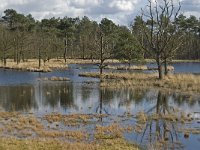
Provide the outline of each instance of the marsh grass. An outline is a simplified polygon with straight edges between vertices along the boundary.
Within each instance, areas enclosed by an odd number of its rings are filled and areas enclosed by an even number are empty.
[[[62,59],[51,59],[48,61],[44,63],[45,62],[41,61],[41,66],[39,69],[38,64],[38,60],[36,59],[28,59],[27,61],[23,62],[21,62],[18,64],[12,60],[11,59],[7,59],[7,62],[6,67],[4,67],[2,62],[0,62],[0,68],[11,69],[12,69],[23,71],[38,72],[51,72],[51,71],[56,69],[61,70],[68,68],[68,65],[71,64],[96,64],[100,63],[100,60],[96,60],[86,59],[85,60],[81,59],[67,59],[66,62]],[[121,63],[117,60],[113,59],[109,59],[104,62],[106,63]]]
[[[106,117],[108,115],[101,115],[95,114],[91,115],[81,114],[63,115],[55,113],[45,115],[43,118],[37,118],[32,114],[25,114],[13,112],[0,112],[0,149],[5,150],[27,150],[25,149],[34,150],[67,150],[65,149],[72,150],[83,150],[87,149],[92,150],[113,150],[117,149],[122,150],[122,149],[133,150],[139,150],[140,148],[133,144],[129,143],[122,138],[118,136],[113,136],[113,138],[105,139],[99,138],[101,139],[95,139],[92,141],[88,141],[88,134],[83,130],[79,130],[78,126],[81,126],[85,124],[89,124],[91,120],[95,119],[97,122],[99,118]],[[100,134],[109,129],[112,134],[117,135],[114,131],[116,130],[112,130],[115,125],[111,125],[108,127],[97,127]],[[72,121],[75,123],[77,128],[73,130],[72,129],[68,130],[59,128],[59,124],[64,124],[67,126],[74,125],[70,122]],[[56,124],[54,123],[58,124],[58,128],[51,129],[48,125]],[[100,133],[99,128],[103,128],[104,131]],[[46,120],[49,123],[42,123]],[[118,126],[120,130],[123,128]]]
[[[200,91],[200,75],[186,74],[175,74],[166,76],[163,80],[159,80],[156,73],[155,74],[135,73],[105,73],[101,75],[98,73],[93,73],[89,72],[91,73],[83,73],[79,75],[85,77],[101,78],[101,84],[100,84],[102,87],[119,88],[122,86],[134,86],[147,88],[148,87],[152,87],[164,89],[170,89],[185,92],[192,92],[199,93]]]
[[[40,78],[37,80],[46,81],[70,81],[70,79],[66,77],[60,77],[52,76],[54,77],[46,78],[48,77]]]
[[[183,63],[196,62],[200,62],[200,59],[195,59],[197,60],[172,60],[172,63]],[[145,59],[145,61],[151,63],[155,63],[156,61],[152,59]]]
[[[121,70],[139,70],[143,71],[148,70],[158,70],[158,68],[152,67],[148,67],[145,65],[135,65],[127,66],[123,65],[115,66],[108,65],[107,67],[106,65],[106,69]],[[169,71],[173,71],[174,69],[174,67],[172,66],[167,66],[167,70]]]
[[[39,118],[35,117],[32,113],[26,114],[19,113],[15,112],[0,112],[0,149],[11,150],[23,150],[27,149],[34,150],[50,150],[48,149],[57,150],[63,150],[67,149],[72,150],[80,150],[84,149],[97,150],[116,150],[114,149],[123,150],[137,150],[142,149],[132,143],[128,143],[123,137],[124,133],[131,133],[133,132],[141,134],[145,131],[146,124],[147,124],[153,121],[167,121],[167,123],[171,123],[175,124],[182,123],[190,123],[194,120],[187,114],[176,109],[176,113],[162,114],[153,113],[151,114],[147,114],[144,112],[138,112],[137,114],[129,116],[130,115],[125,114],[119,118],[114,118],[110,115],[92,114],[74,114],[64,115],[57,113],[46,114],[45,116]],[[191,128],[179,128],[178,132],[179,132],[185,135],[196,134],[200,134],[199,129]],[[169,140],[160,139],[159,141],[155,141],[154,146],[159,147],[160,148],[169,144]],[[92,132],[94,139],[88,141],[90,134],[92,134],[84,130],[84,126],[88,127],[91,123],[95,125]],[[130,118],[135,118],[136,122],[133,124],[123,124],[120,119]],[[105,125],[100,124],[99,119],[105,118],[109,118],[113,120],[109,124]],[[63,125],[68,127],[67,129],[62,128]],[[50,127],[54,125],[54,128]],[[70,130],[69,127],[72,127]]]
[[[44,63],[44,62],[41,63],[41,67],[39,69],[38,64],[38,60],[36,59],[29,59],[29,60],[25,62],[20,62],[19,64],[15,64],[17,63],[12,61],[14,60],[9,60],[8,59],[7,64],[5,68],[2,63],[0,63],[0,67],[3,68],[8,69],[12,69],[25,71],[36,72],[49,72],[53,70],[51,69],[66,69],[67,67],[66,63],[65,63],[62,61],[57,61],[53,59],[48,62]]]
[[[187,63],[200,62],[200,59],[195,59],[197,60],[174,60],[171,62],[178,63]]]
[[[38,139],[28,139],[22,140],[15,138],[0,138],[0,149],[5,150],[140,150],[140,148],[130,143],[128,143],[124,140],[120,139],[108,139],[104,140],[100,143],[95,143],[97,142],[92,143],[76,142],[66,142],[61,140],[53,139],[42,139],[44,138]]]
[[[154,142],[149,144],[148,149],[161,149],[165,148],[168,149],[175,148],[179,149],[183,148],[183,144],[185,144],[175,140],[171,144],[170,140],[170,136],[165,136],[168,134],[163,134],[162,136],[161,131],[162,125],[163,123],[163,130],[164,133],[179,132],[185,138],[189,138],[190,134],[200,134],[200,128],[192,127],[188,128],[187,126],[193,122],[195,120],[188,114],[186,114],[182,111],[175,108],[174,111],[168,112],[169,113],[163,112],[155,112],[150,114],[146,114],[143,112],[139,112],[136,114],[137,120],[137,124],[133,127],[133,131],[137,133],[144,134],[147,129],[147,126],[151,126],[154,122],[157,125],[155,129],[156,130],[150,130],[150,137],[154,137],[151,139],[155,139],[157,138],[159,139]],[[186,126],[184,125],[187,124]]]
[[[130,66],[119,65],[121,66],[113,66],[110,65],[106,66],[106,69],[110,69],[121,70],[148,70],[147,66],[142,65],[136,66],[137,65],[132,66],[128,67]]]
[[[25,140],[14,138],[0,138],[0,149],[5,150],[76,150],[87,149],[96,150],[100,147],[97,145],[95,147],[95,145],[87,143],[77,143],[79,142],[71,143],[62,141],[54,139],[42,139],[44,138],[36,139],[23,139]]]

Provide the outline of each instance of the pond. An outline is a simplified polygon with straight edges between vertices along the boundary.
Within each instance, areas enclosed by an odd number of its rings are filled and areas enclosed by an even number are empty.
[[[171,65],[175,68],[174,73],[191,73],[200,74],[200,62],[187,62],[181,63],[183,62],[179,62],[175,63],[171,63],[170,65]],[[148,64],[147,65],[147,66],[154,67],[156,67],[156,64],[154,63],[150,63]]]
[[[195,150],[199,148],[200,144],[200,134],[190,134],[186,136],[180,129],[185,129],[192,128],[200,130],[200,95],[196,95],[176,93],[169,91],[161,91],[153,89],[125,88],[118,89],[100,88],[98,79],[85,78],[77,76],[80,72],[97,71],[98,68],[94,65],[87,64],[89,65],[71,65],[69,70],[61,71],[55,71],[48,73],[34,73],[0,69],[0,106],[2,111],[18,111],[24,113],[33,113],[36,117],[41,117],[52,112],[60,113],[64,115],[73,114],[104,114],[108,116],[100,119],[100,121],[95,122],[76,128],[83,128],[89,132],[91,132],[90,137],[90,141],[94,138],[92,133],[97,125],[107,126],[111,124],[116,123],[122,126],[132,126],[137,125],[137,114],[143,112],[148,115],[157,114],[166,116],[169,114],[183,113],[187,116],[191,116],[192,121],[184,123],[171,121],[162,118],[160,119],[147,120],[143,123],[143,127],[140,132],[132,131],[122,133],[126,140],[137,143],[143,147],[146,148],[164,139],[167,144],[163,145],[163,149],[174,149]],[[52,81],[41,81],[37,78],[56,76],[67,77],[71,79],[71,81],[64,82]],[[189,66],[186,65],[174,64],[177,69],[177,72],[181,72]],[[194,73],[199,73],[197,72],[199,66],[195,65],[189,68],[194,68]]]

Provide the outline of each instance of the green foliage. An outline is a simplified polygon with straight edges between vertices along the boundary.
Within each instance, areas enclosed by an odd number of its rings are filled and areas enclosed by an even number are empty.
[[[107,18],[103,18],[100,23],[90,20],[86,15],[82,18],[70,18],[72,17],[57,18],[53,17],[49,19],[43,19],[40,21],[36,21],[31,14],[26,15],[19,13],[13,9],[6,9],[0,23],[0,43],[1,41],[0,50],[0,58],[6,58],[13,59],[18,63],[27,59],[34,58],[38,58],[38,49],[40,49],[42,59],[49,58],[47,59],[56,58],[62,58],[65,50],[67,58],[102,59],[103,63],[106,59],[115,58],[122,60],[128,60],[128,62],[136,61],[140,61],[144,58],[151,58],[155,56],[155,54],[150,52],[152,49],[148,51],[144,51],[144,49],[148,49],[150,45],[148,41],[148,37],[150,33],[150,26],[153,22],[155,28],[160,29],[159,25],[156,21],[146,20],[140,16],[136,16],[130,30],[125,26],[116,25],[113,21]],[[174,58],[185,59],[200,59],[199,41],[200,39],[200,21],[194,16],[187,17],[181,14],[175,19],[175,21],[168,24],[169,18],[163,15],[159,15],[159,20],[163,22],[162,30],[163,38],[158,40],[162,42],[171,35],[175,34],[173,42],[164,48],[170,49],[180,41],[177,41],[181,36],[184,42],[180,47],[171,53],[170,59]],[[145,29],[145,33],[140,29]],[[161,55],[164,57],[165,53]],[[162,47],[164,45],[158,45]]]
[[[115,47],[115,52],[114,50],[115,56],[116,58],[122,60],[128,60],[129,65],[132,62],[136,62],[143,59],[143,55],[142,50],[138,45],[136,40],[134,38],[130,31],[125,27],[121,27],[119,31],[117,43]]]

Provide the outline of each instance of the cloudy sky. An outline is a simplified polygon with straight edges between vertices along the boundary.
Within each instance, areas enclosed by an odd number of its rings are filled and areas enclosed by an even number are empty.
[[[43,18],[49,18],[54,16],[57,17],[62,17],[66,16],[71,17],[78,17],[87,16],[91,19],[98,21],[105,17],[106,17],[112,20],[116,23],[122,25],[129,25],[131,21],[134,17],[140,13],[141,8],[145,7],[147,0],[0,0],[0,12],[2,17],[4,9],[12,8],[16,10],[20,13],[28,14],[32,14],[35,18],[39,20]],[[195,15],[200,18],[200,0],[181,0],[182,6],[182,11],[187,15]]]

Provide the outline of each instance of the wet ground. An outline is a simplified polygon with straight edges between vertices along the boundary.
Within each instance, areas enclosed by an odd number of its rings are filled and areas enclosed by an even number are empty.
[[[89,120],[91,122],[84,125],[76,126],[76,129],[84,128],[84,131],[88,131],[90,136],[89,140],[94,139],[94,130],[99,126],[119,125],[127,130],[123,132],[123,137],[130,142],[134,142],[146,148],[156,144],[162,144],[162,147],[166,149],[186,149],[195,150],[199,148],[200,144],[200,136],[199,132],[200,128],[200,95],[192,95],[189,93],[175,93],[171,91],[160,91],[153,89],[124,88],[118,89],[100,88],[98,79],[78,77],[79,72],[97,71],[98,67],[95,65],[71,65],[69,70],[55,71],[48,73],[34,73],[0,69],[0,106],[2,111],[16,111],[24,113],[33,113],[36,117],[40,118],[50,114],[53,112],[63,115],[79,114],[94,115],[107,115],[99,119]],[[176,63],[172,65],[176,68],[175,73],[200,73],[200,63]],[[44,81],[38,80],[38,78],[49,77],[53,76],[66,77],[71,78],[71,81]],[[74,129],[74,127],[66,126],[61,121],[59,126],[63,129]],[[141,123],[137,116],[145,113],[144,119]],[[163,116],[171,117],[173,118],[164,118]],[[187,129],[196,129],[191,131]],[[174,116],[170,116],[173,114],[177,114]],[[183,120],[184,116],[187,120]]]

